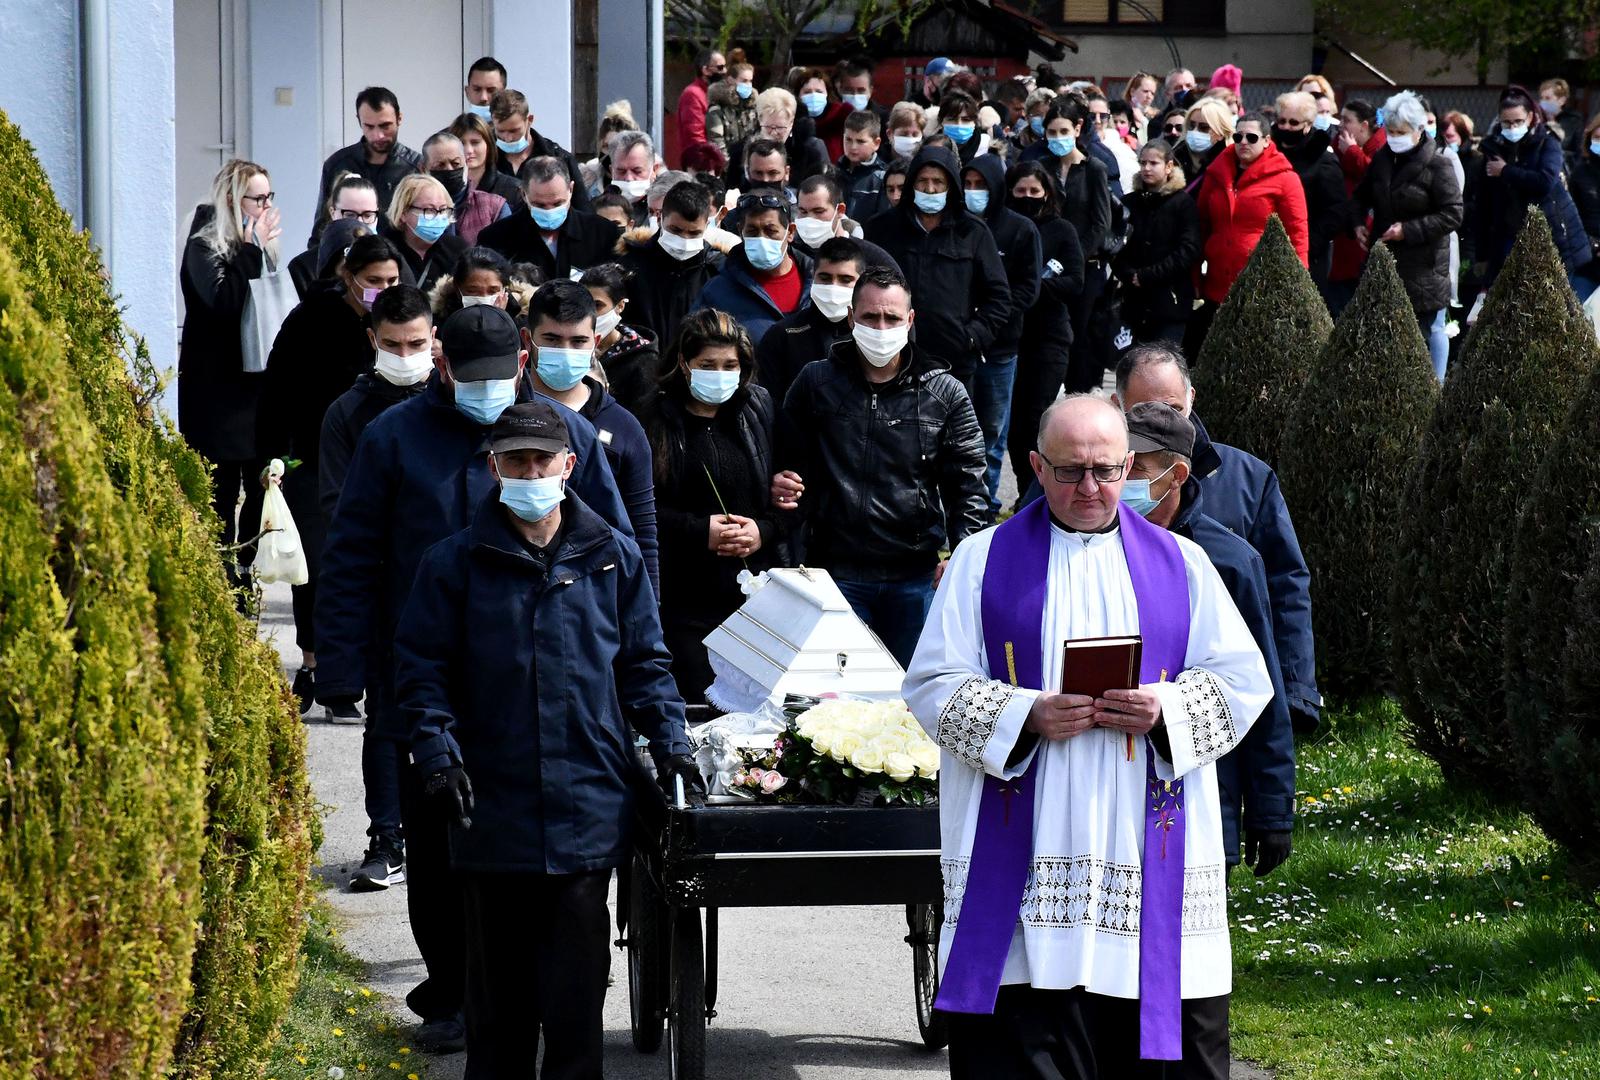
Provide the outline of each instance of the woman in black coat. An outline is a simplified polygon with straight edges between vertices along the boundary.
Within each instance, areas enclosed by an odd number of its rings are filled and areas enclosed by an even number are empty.
[[[1031,220],[1039,231],[1043,262],[1038,300],[1024,312],[1006,442],[1015,474],[1021,478],[1030,475],[1029,453],[1036,444],[1040,417],[1062,388],[1066,376],[1073,337],[1072,306],[1083,291],[1085,259],[1076,228],[1060,214],[1058,192],[1046,166],[1037,160],[1016,163],[1006,173],[1007,206]]]
[[[1161,138],[1148,142],[1139,152],[1140,167],[1134,190],[1123,196],[1133,231],[1128,243],[1113,261],[1113,272],[1123,289],[1123,314],[1137,345],[1161,341],[1181,344],[1194,302],[1193,267],[1201,252],[1202,238],[1197,210],[1185,187],[1185,175],[1170,144]]]
[[[754,347],[741,325],[726,313],[704,308],[686,316],[666,357],[667,372],[643,420],[653,450],[660,550],[661,616],[664,637],[672,658],[672,673],[686,702],[700,704],[713,677],[702,639],[745,601],[737,576],[746,569],[756,573],[782,563],[780,526],[770,502],[774,412],[769,394],[754,382]]]
[[[302,650],[302,666],[294,681],[303,711],[310,706],[316,659],[312,617],[322,544],[327,530],[319,499],[320,446],[324,417],[330,405],[352,387],[358,376],[372,370],[374,353],[368,330],[368,310],[378,293],[400,281],[401,254],[390,241],[378,236],[362,236],[353,241],[334,280],[314,284],[309,295],[288,315],[270,352],[258,422],[258,446],[262,460],[276,457],[300,462],[282,480],[282,490],[300,534],[309,572],[307,584],[292,587],[297,646]]]
[[[649,329],[631,326],[626,322],[628,305],[626,271],[615,262],[602,264],[585,271],[580,282],[589,292],[596,305],[597,356],[605,377],[608,391],[624,408],[638,416],[655,397],[661,366],[657,339]]]
[[[179,280],[186,311],[179,360],[179,428],[189,445],[212,463],[213,505],[223,524],[222,542],[226,547],[257,532],[263,491],[257,479],[262,467],[256,448],[257,409],[265,376],[244,371],[241,329],[252,281],[277,259],[281,230],[267,171],[256,163],[234,160],[225,164],[214,179],[210,204],[201,207],[185,249]],[[254,559],[254,547],[240,549],[236,564],[247,567]],[[229,557],[225,565],[236,582],[242,577]]]
[[[442,184],[431,175],[420,173],[403,178],[397,186],[379,233],[391,241],[401,253],[419,288],[428,293],[442,276],[448,275],[468,246],[461,237],[445,231],[455,219],[454,201]]]

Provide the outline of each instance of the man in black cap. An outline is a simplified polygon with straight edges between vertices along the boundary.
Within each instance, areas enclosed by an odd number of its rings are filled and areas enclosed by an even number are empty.
[[[574,465],[566,421],[549,402],[512,405],[495,422],[488,439],[489,472],[499,486],[478,500],[470,525],[426,552],[398,627],[395,644],[397,697],[424,789],[449,807],[449,851],[465,896],[467,1076],[531,1076],[543,1033],[543,1076],[601,1076],[604,1006],[608,966],[607,884],[629,853],[634,732],[647,738],[663,786],[679,776],[701,802],[704,784],[687,748],[683,704],[671,676],[652,588],[637,544],[596,515],[567,487]]]
[[[1243,860],[1263,877],[1290,856],[1295,772],[1293,733],[1277,649],[1265,566],[1261,556],[1249,543],[1205,513],[1204,483],[1192,470],[1197,431],[1191,420],[1165,402],[1148,401],[1132,406],[1126,414],[1134,460],[1121,494],[1121,502],[1153,523],[1196,542],[1208,555],[1261,651],[1273,684],[1274,698],[1235,748],[1216,763],[1226,862],[1230,868],[1240,862],[1241,802],[1244,831]]]
[[[396,623],[426,549],[470,524],[475,507],[497,487],[485,450],[490,427],[526,390],[522,375],[528,357],[513,319],[497,306],[479,305],[458,310],[440,328],[442,355],[424,391],[376,418],[360,436],[328,533],[315,615],[319,669],[317,697],[333,718],[357,718],[356,701],[366,693],[369,743],[363,754],[363,780],[369,785],[398,785],[405,853],[410,923],[429,976],[408,995],[407,1003],[424,1021],[415,1038],[423,1049],[460,1049],[463,1040],[460,1016],[464,986],[459,888],[450,875],[445,821],[422,798],[420,781],[405,758],[410,731],[394,709],[392,648]],[[627,534],[632,529],[592,425],[567,408],[551,403],[567,425],[575,461],[570,484],[592,511]],[[364,861],[391,864],[402,854],[377,836]]]

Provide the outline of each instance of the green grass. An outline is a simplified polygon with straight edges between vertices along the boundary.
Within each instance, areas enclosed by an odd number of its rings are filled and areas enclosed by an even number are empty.
[[[1319,735],[1299,745],[1297,820],[1292,858],[1264,881],[1240,867],[1233,878],[1233,1052],[1292,1078],[1574,1078],[1600,1077],[1600,909],[1566,879],[1561,854],[1526,816],[1480,795],[1449,787],[1433,764],[1406,745],[1397,708],[1386,702],[1325,717]]]
[[[337,1080],[341,1069],[344,1080],[359,1080],[364,1077],[406,1077],[427,1080],[426,1056],[411,1048],[377,994],[362,985],[363,963],[340,945],[333,915],[324,903],[313,907],[303,940],[304,964],[301,980],[269,1062],[261,1075],[268,1080]]]

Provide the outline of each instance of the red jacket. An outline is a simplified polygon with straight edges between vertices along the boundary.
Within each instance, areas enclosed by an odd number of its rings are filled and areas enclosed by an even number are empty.
[[[830,161],[838,161],[843,155],[843,137],[845,120],[855,110],[845,102],[830,102],[821,115],[815,118],[816,136],[823,141],[827,148]]]
[[[1220,305],[1251,255],[1272,214],[1278,215],[1303,265],[1308,263],[1309,241],[1307,209],[1302,184],[1287,157],[1269,140],[1261,156],[1240,174],[1234,145],[1227,147],[1207,170],[1205,183],[1200,186],[1197,207],[1205,240],[1203,251],[1205,270],[1199,282],[1203,299]]]
[[[680,154],[691,146],[708,142],[705,120],[709,105],[708,96],[708,85],[703,78],[697,76],[683,90],[677,103],[676,118]]]
[[[1379,127],[1364,145],[1353,145],[1341,152],[1336,151],[1336,156],[1345,179],[1347,197],[1351,196],[1364,177],[1375,155],[1386,146],[1387,138],[1385,128]],[[1357,280],[1361,274],[1368,252],[1356,241],[1353,235],[1341,234],[1334,237],[1329,280],[1335,282]]]

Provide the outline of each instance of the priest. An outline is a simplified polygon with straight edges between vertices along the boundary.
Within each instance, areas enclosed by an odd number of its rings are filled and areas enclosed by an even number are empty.
[[[1194,544],[1118,507],[1132,458],[1124,415],[1104,399],[1074,394],[1047,409],[1031,461],[1046,495],[1005,523],[967,538],[953,553],[905,681],[905,696],[914,714],[942,748],[940,791],[945,920],[940,941],[941,984],[936,1006],[949,1014],[952,1078],[1227,1078],[1231,974],[1221,822],[1214,762],[1237,743],[1274,694],[1261,654],[1206,555]],[[1061,693],[1065,641],[1133,634],[1141,639],[1138,689],[1106,689],[1094,697]]]

